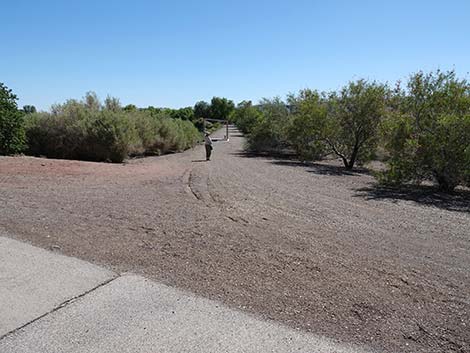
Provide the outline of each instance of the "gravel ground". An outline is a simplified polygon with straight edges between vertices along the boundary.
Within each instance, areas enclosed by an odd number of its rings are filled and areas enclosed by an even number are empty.
[[[230,142],[216,142],[212,162],[203,161],[203,145],[181,154],[132,160],[122,165],[21,157],[0,157],[0,227],[22,240],[50,249],[87,260],[119,272],[132,271],[160,281],[294,327],[324,335],[340,341],[367,345],[384,352],[470,352],[470,197],[467,190],[448,197],[425,189],[401,191],[374,188],[374,180],[366,171],[345,172],[334,162],[305,165],[293,161],[249,156],[242,152],[243,138],[233,129]]]

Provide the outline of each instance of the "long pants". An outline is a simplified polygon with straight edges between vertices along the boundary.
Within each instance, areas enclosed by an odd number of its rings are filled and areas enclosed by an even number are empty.
[[[206,160],[210,160],[212,150],[212,146],[211,145],[207,145],[206,143],[205,147],[206,151]]]

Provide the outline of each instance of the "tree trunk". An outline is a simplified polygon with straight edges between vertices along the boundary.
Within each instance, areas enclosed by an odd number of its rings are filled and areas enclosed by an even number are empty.
[[[456,181],[454,180],[445,173],[435,172],[435,176],[438,183],[439,191],[442,191],[448,193],[452,193],[457,185]]]
[[[349,161],[345,160],[344,159],[345,164],[345,168],[348,170],[352,170],[356,161],[359,149],[357,145],[354,148]]]

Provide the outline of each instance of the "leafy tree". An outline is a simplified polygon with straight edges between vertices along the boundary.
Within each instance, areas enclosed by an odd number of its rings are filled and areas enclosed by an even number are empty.
[[[194,112],[192,107],[184,107],[186,108],[174,109],[170,110],[170,114],[172,118],[177,119],[193,121],[194,119]]]
[[[24,107],[23,105],[23,109],[24,113],[29,114],[36,113],[37,111],[36,107],[33,105],[25,105]]]
[[[90,91],[88,92],[87,92],[84,98],[85,105],[88,110],[93,111],[99,111],[102,107],[101,103],[96,93],[91,91]]]
[[[262,114],[248,137],[247,141],[249,149],[256,152],[280,153],[287,145],[286,136],[286,130],[288,122],[289,110],[286,104],[278,97],[271,99],[263,99],[258,106]]]
[[[293,113],[287,131],[287,138],[290,144],[294,149],[301,160],[313,160],[321,158],[325,153],[325,145],[321,135],[326,126],[327,106],[324,97],[316,91],[306,89],[301,91],[298,96],[291,95],[288,99],[290,109]]]
[[[0,83],[0,155],[19,153],[18,152],[22,151],[25,145],[25,137],[23,113],[17,109],[17,97],[12,92],[12,90],[7,87],[2,83]]]
[[[117,112],[121,110],[121,104],[119,99],[114,97],[107,96],[104,103],[105,105],[105,109],[115,112]]]
[[[470,185],[470,85],[468,81],[457,78],[454,71],[444,72],[438,71],[433,73],[418,72],[410,77],[406,91],[398,92],[400,104],[384,125],[384,130],[387,142],[386,146],[391,156],[388,170],[383,176],[383,181],[393,183],[420,182],[426,179],[434,179],[442,191],[451,191],[459,184]]]
[[[389,90],[385,85],[374,82],[371,83],[364,80],[359,80],[355,82],[351,82],[338,93],[331,93],[329,99],[329,106],[326,123],[322,127],[320,137],[333,154],[336,154],[343,162],[346,169],[352,169],[357,161],[363,162],[372,158],[374,154],[379,134],[379,126],[385,115],[386,111],[386,100]]]
[[[137,111],[137,107],[133,104],[130,104],[126,105],[123,109],[124,111],[129,112]]]
[[[194,110],[194,115],[195,119],[199,119],[210,118],[210,106],[207,102],[203,101],[200,101],[196,103],[193,110]]]
[[[230,114],[235,108],[234,102],[225,98],[215,97],[213,97],[211,101],[210,110],[210,118],[215,119],[219,119],[224,120],[228,119],[228,118]]]
[[[232,113],[230,118],[238,127],[243,133],[249,134],[255,127],[259,123],[262,118],[262,114],[259,109],[258,109],[253,106],[251,101],[243,101],[238,104],[236,109]]]

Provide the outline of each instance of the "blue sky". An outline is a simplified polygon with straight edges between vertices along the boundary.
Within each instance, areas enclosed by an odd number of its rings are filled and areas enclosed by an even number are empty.
[[[192,106],[198,100],[210,100],[212,96],[225,96],[237,102],[246,99],[256,101],[263,97],[282,96],[306,87],[324,90],[337,89],[351,79],[364,78],[393,82],[419,70],[455,69],[461,77],[467,77],[470,70],[470,0],[426,1],[339,1],[294,0],[288,1],[221,1],[211,0],[189,1],[120,1],[79,0],[73,1],[45,1],[4,0],[1,5],[2,41],[0,47],[0,79],[20,97],[19,105],[32,104],[41,109],[48,109],[51,104],[63,102],[68,98],[79,98],[91,89],[104,99],[108,94],[120,98],[123,104],[131,103],[144,107],[148,105],[174,107]]]

